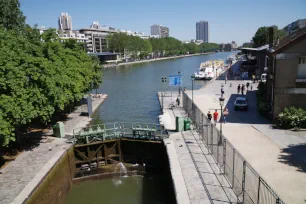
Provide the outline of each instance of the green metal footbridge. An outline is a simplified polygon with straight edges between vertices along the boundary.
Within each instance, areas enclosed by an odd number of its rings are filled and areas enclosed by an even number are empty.
[[[149,123],[142,123],[134,122],[136,123],[120,122],[113,123],[108,123],[96,125],[93,125],[89,127],[76,129],[73,130],[73,136],[70,141],[74,144],[87,144],[101,141],[118,139],[123,138],[139,140],[154,140],[152,141],[161,140],[169,135],[167,133],[159,124]]]

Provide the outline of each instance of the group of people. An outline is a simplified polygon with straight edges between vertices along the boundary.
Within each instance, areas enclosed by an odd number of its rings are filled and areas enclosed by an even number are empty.
[[[213,121],[215,122],[215,125],[218,121],[219,115],[217,108],[214,113],[213,112],[213,116],[210,111],[208,111],[207,116],[207,117],[210,122],[213,117]],[[226,123],[226,117],[228,116],[229,112],[226,106],[222,111],[223,111],[223,115],[222,113],[223,118],[223,122]]]
[[[244,84],[241,85],[239,84],[237,88],[237,93],[240,94],[240,92],[243,96],[245,94],[245,90],[249,91],[247,90],[249,90],[249,86],[252,92],[253,87],[248,81],[245,86]]]

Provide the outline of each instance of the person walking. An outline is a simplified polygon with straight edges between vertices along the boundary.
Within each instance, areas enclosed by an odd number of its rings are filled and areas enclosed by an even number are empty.
[[[226,117],[228,116],[229,112],[226,106],[223,111],[223,122],[226,123]]]
[[[180,105],[180,96],[178,96],[176,100],[177,103],[177,107],[181,106]]]
[[[217,123],[218,119],[218,114],[217,109],[216,109],[213,115],[215,124]]]
[[[250,82],[247,82],[246,86],[247,88],[247,92],[250,84],[248,83]]]
[[[224,95],[224,86],[222,84],[221,89],[221,94]]]
[[[240,94],[240,88],[241,90],[240,83],[237,88],[237,93]]]
[[[211,121],[212,117],[212,113],[211,115],[210,111],[208,111],[207,116],[208,120]]]
[[[241,88],[241,94],[244,95],[245,85],[243,84]]]
[[[228,78],[226,74],[225,79],[225,85],[226,83]]]

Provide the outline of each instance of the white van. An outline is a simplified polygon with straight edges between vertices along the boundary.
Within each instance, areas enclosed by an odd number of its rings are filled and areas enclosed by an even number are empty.
[[[266,81],[267,74],[265,73],[261,75],[261,82],[265,83]]]

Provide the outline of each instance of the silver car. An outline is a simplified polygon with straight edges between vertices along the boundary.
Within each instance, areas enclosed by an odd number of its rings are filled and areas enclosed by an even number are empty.
[[[237,97],[234,103],[235,109],[236,110],[248,110],[248,102],[246,98],[247,97]]]

